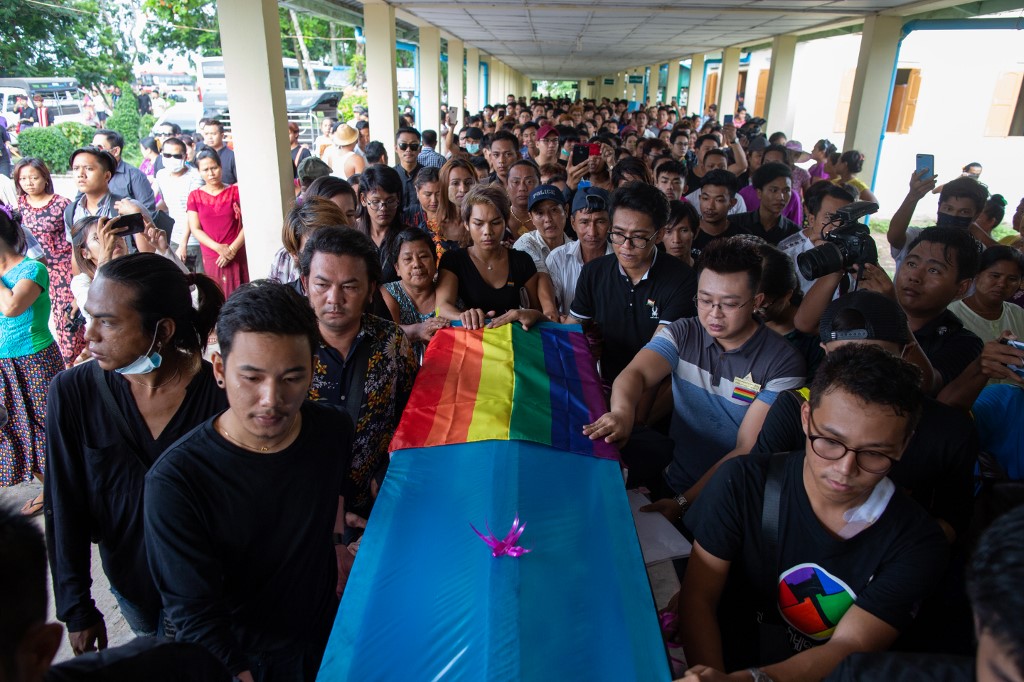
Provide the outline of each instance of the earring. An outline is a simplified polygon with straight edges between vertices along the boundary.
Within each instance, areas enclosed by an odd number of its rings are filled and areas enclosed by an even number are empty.
[[[218,386],[222,388],[225,386],[225,382],[222,380],[218,380],[217,383]]]

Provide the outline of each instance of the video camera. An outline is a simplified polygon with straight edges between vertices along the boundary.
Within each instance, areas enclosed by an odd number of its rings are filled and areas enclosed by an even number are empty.
[[[878,265],[877,249],[868,227],[860,219],[877,211],[879,207],[877,203],[864,201],[857,201],[842,207],[829,216],[829,225],[822,230],[824,243],[797,256],[797,264],[804,279],[813,280],[829,274],[848,270],[854,266],[867,263]]]

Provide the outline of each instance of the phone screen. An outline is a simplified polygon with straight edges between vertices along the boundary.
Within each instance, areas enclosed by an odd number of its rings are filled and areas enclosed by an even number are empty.
[[[935,176],[934,160],[934,156],[930,154],[916,154],[916,173],[920,176],[922,172],[927,171],[926,175],[920,179],[927,180]]]
[[[119,236],[126,236],[143,232],[145,228],[145,220],[141,213],[120,216],[114,226],[114,228],[122,230]]]
[[[725,115],[724,116],[724,125],[728,125],[733,123],[734,117],[732,114],[727,114]]]
[[[575,166],[586,161],[589,156],[589,144],[574,144],[571,159],[571,164]]]

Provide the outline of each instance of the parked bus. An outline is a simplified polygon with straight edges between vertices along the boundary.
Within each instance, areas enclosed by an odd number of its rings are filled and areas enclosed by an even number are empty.
[[[226,99],[226,87],[223,56],[203,57],[199,59],[197,71],[198,75],[197,82],[200,100],[205,102],[208,97],[218,101],[222,98]],[[293,58],[283,58],[282,63],[285,81],[285,89],[290,90],[299,90],[301,82],[298,61]],[[312,66],[316,82],[310,84],[309,89],[314,90],[324,90],[328,88],[326,81],[333,68],[329,65],[314,63]]]
[[[180,92],[191,91],[195,89],[196,77],[189,73],[181,71],[163,71],[143,68],[136,72],[136,84],[144,88],[156,89],[162,92]]]

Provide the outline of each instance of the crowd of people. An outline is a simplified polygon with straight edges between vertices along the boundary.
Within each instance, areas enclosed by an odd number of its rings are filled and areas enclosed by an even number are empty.
[[[753,117],[720,124],[713,110],[691,117],[673,105],[631,110],[626,102],[509,98],[440,131],[418,130],[409,116],[388,145],[371,138],[368,110],[343,123],[326,117],[312,148],[291,142],[296,192],[268,278],[250,282],[240,204],[247,199],[220,121],[204,120],[200,145],[169,124],[155,131],[142,170],[123,161],[124,139],[104,128],[69,158],[78,195],[58,196],[45,163],[23,158],[13,169],[18,205],[0,205],[0,374],[3,378],[0,486],[41,478],[45,491],[20,511],[43,515],[56,612],[79,658],[47,679],[65,679],[107,645],[106,623],[93,598],[89,547],[96,543],[111,591],[134,634],[148,639],[120,655],[189,679],[312,680],[388,464],[388,448],[433,335],[454,322],[470,329],[551,322],[581,325],[606,391],[609,406],[582,433],[619,445],[628,487],[650,492],[644,512],[662,514],[694,542],[692,555],[676,564],[682,587],[661,618],[675,672],[692,680],[788,680],[912,678],[920,667],[971,680],[976,640],[980,679],[1019,679],[1024,670],[1015,584],[1007,576],[1020,576],[1021,514],[994,522],[1003,530],[981,533],[1018,495],[1010,484],[1024,472],[1020,414],[1024,399],[1024,293],[1024,198],[1011,219],[1017,234],[1000,245],[991,236],[1007,205],[970,172],[942,183],[929,169],[914,172],[886,236],[897,269],[890,276],[864,241],[834,235],[857,230],[849,213],[876,199],[858,176],[864,156],[820,139],[809,150]],[[0,589],[19,590],[3,657],[38,656],[24,680],[40,680],[60,638],[41,616],[39,539],[13,515],[0,523]],[[937,197],[935,227],[910,226],[919,201]],[[5,548],[22,542],[29,568],[15,570]]]

